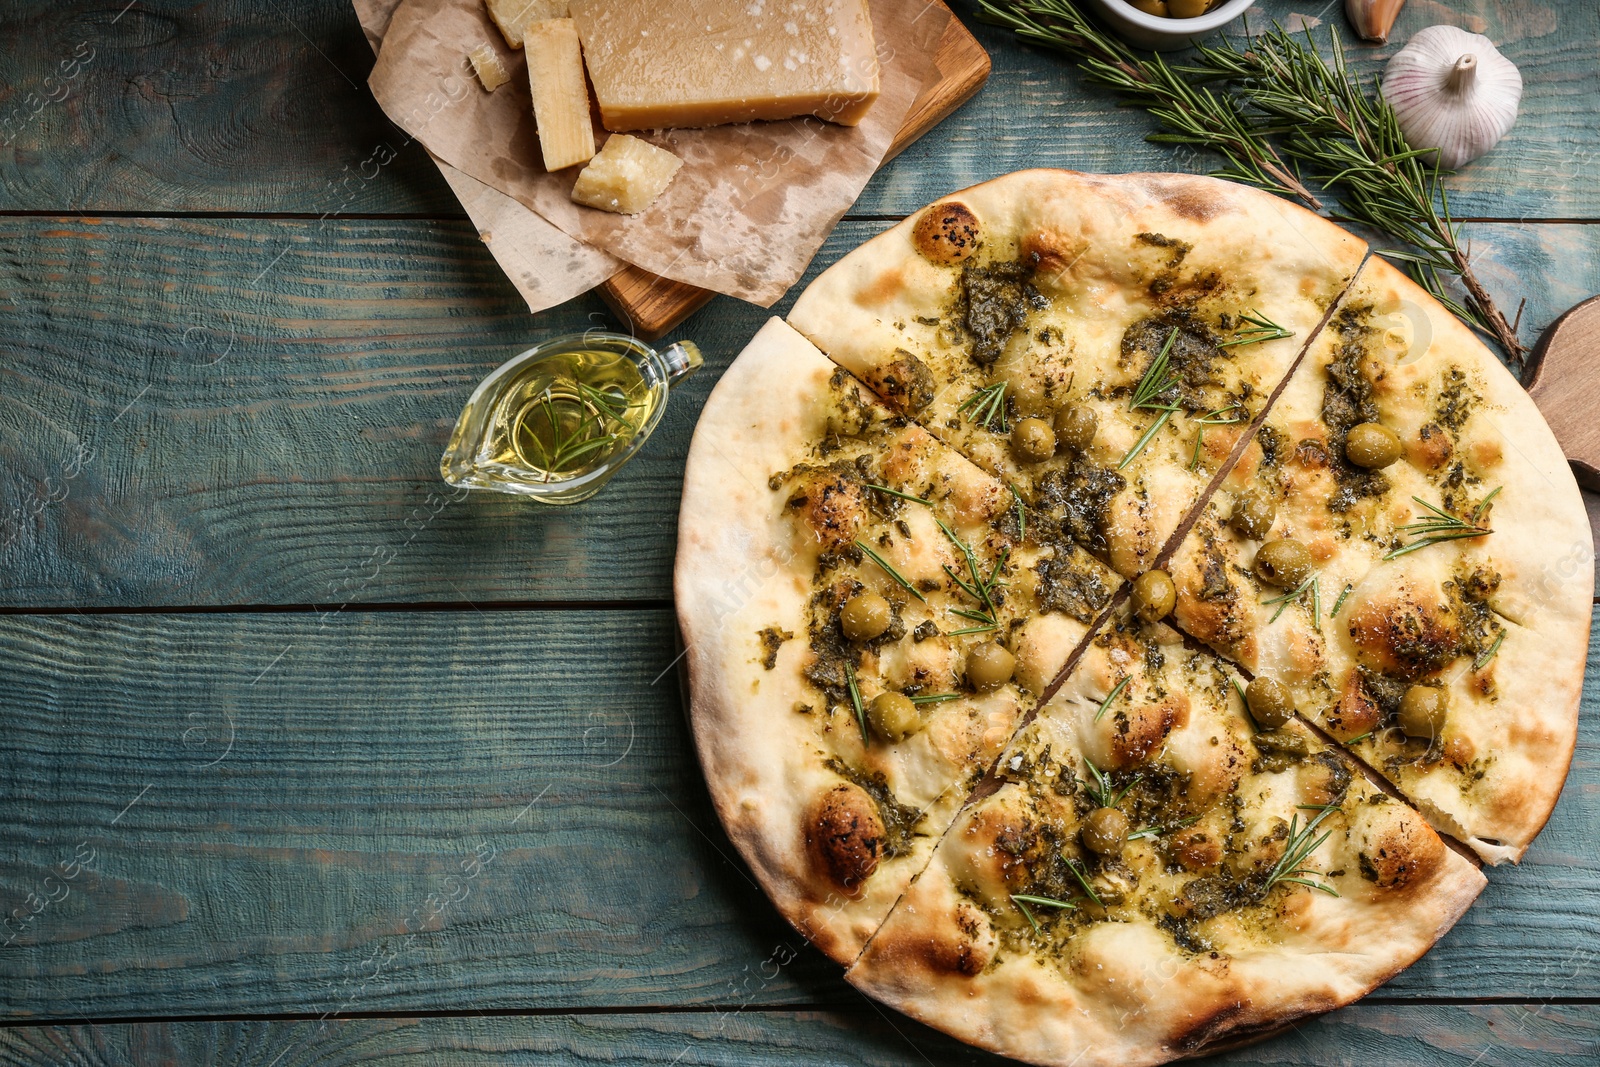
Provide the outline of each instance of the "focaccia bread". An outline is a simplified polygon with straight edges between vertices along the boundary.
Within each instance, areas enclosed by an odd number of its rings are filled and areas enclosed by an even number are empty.
[[[1550,814],[1572,755],[1591,611],[1592,555],[1583,504],[1553,436],[1510,374],[1459,321],[1350,234],[1272,197],[1201,177],[1024,171],[946,197],[842,258],[755,338],[714,391],[690,447],[675,585],[690,667],[694,732],[714,802],[732,838],[782,912],[869,993],[973,1043],[1042,1064],[1159,1063],[1237,1044],[1354,1000],[1415,960],[1451,926],[1486,883],[1472,859],[1519,860]]]

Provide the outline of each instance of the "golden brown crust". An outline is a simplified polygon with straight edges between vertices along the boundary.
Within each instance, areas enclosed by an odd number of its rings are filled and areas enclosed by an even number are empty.
[[[944,265],[957,264],[971,256],[977,249],[981,241],[981,228],[978,220],[971,210],[959,201],[946,201],[928,207],[918,216],[912,231],[912,242],[917,251],[933,263]]]

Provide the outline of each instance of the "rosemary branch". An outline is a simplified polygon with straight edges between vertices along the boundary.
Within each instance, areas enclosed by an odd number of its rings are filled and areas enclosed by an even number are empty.
[[[1331,59],[1319,56],[1308,30],[1303,41],[1278,26],[1238,43],[1219,37],[1186,63],[1170,64],[1155,53],[1143,59],[1089,21],[1072,0],[979,0],[982,18],[1012,29],[1021,38],[1068,54],[1087,78],[1149,112],[1165,128],[1147,140],[1208,147],[1227,161],[1215,174],[1297,199],[1316,212],[1324,207],[1301,180],[1302,170],[1315,183],[1340,195],[1342,209],[1334,217],[1369,225],[1411,247],[1386,253],[1403,262],[1414,280],[1475,329],[1493,338],[1514,365],[1523,363],[1528,352],[1517,336],[1518,321],[1508,321],[1474,272],[1468,247],[1451,215],[1439,168],[1406,144],[1391,106],[1348,68],[1338,34],[1330,27]],[[1466,297],[1460,301],[1445,286],[1444,275],[1458,278]]]

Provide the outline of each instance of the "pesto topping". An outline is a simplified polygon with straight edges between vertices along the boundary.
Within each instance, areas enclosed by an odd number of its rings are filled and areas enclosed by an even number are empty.
[[[1031,270],[1017,262],[976,265],[969,261],[963,268],[959,282],[958,313],[972,339],[970,354],[973,361],[982,367],[988,367],[996,361],[1013,333],[1025,324],[1028,311],[1048,307],[1048,300],[1030,283]]]
[[[764,655],[761,662],[766,671],[774,669],[779,649],[784,642],[793,638],[792,632],[774,627],[767,627],[758,632]]]
[[[1347,512],[1359,499],[1380,497],[1390,489],[1390,481],[1379,471],[1355,467],[1346,458],[1346,443],[1351,429],[1359,424],[1380,422],[1379,411],[1372,397],[1372,387],[1362,372],[1362,364],[1367,352],[1366,338],[1373,332],[1367,320],[1373,310],[1369,307],[1346,309],[1335,318],[1334,327],[1343,341],[1334,359],[1328,366],[1321,416],[1329,431],[1329,440],[1321,450],[1320,463],[1332,469],[1339,487],[1327,503],[1333,513]]]

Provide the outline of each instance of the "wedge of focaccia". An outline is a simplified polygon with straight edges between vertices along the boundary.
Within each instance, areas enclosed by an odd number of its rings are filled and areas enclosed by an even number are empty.
[[[1088,554],[1034,543],[1014,497],[993,478],[890,410],[779,319],[769,322],[725,374],[705,407],[691,449],[680,518],[676,594],[688,654],[696,739],[714,802],[732,838],[783,913],[827,954],[849,963],[918,870],[971,787],[987,770],[1039,693],[1116,590],[1118,578]]]
[[[798,300],[788,320],[833,359],[871,385],[890,404],[1018,491],[1043,524],[1064,532],[1129,578],[1147,571],[1354,275],[1366,251],[1359,239],[1273,196],[1211,179],[1176,175],[1099,176],[1041,169],[1012,174],[947,197],[863,245],[822,274]]]
[[[1140,627],[1125,620],[1097,637],[1066,683],[1002,758],[1002,785],[963,811],[931,860],[846,976],[855,986],[954,1036],[1033,1063],[1082,1067],[1159,1063],[1228,1046],[1352,1001],[1414,961],[1460,916],[1486,884],[1476,867],[1446,846],[1413,809],[1373,788],[1345,757],[1326,748],[1299,722],[1258,731],[1246,714],[1233,677],[1216,657],[1189,649],[1166,626]]]
[[[1387,264],[1373,259],[1274,407],[1258,437],[1257,461],[1237,465],[1173,558],[1177,624],[1254,673],[1286,686],[1298,707],[1392,781],[1442,829],[1491,862],[1520,859],[1556,802],[1572,752],[1591,610],[1592,538],[1575,482],[1556,443],[1526,396],[1492,355],[1448,313]],[[1353,426],[1383,425],[1398,438],[1397,459],[1381,468],[1362,468],[1348,458]],[[1264,582],[1255,562],[1265,543],[1288,540],[1305,547],[1306,573]]]

